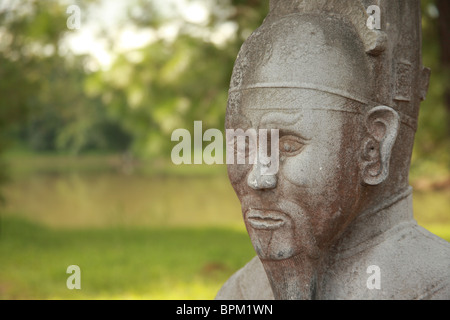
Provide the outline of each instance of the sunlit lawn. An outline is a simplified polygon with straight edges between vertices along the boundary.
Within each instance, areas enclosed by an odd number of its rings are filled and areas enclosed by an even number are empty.
[[[102,160],[92,157],[79,160],[51,157],[18,158],[12,164],[13,179],[5,191],[8,202],[1,211],[0,248],[0,299],[213,299],[224,282],[255,255],[241,220],[239,204],[229,184],[224,168],[206,169],[197,167],[163,170],[153,168],[153,172],[134,174],[123,174],[114,169],[114,158],[102,166]],[[414,195],[415,216],[419,223],[434,233],[450,241],[450,189],[437,191],[416,191]],[[68,290],[66,268],[71,265],[78,265],[81,269],[81,290]]]
[[[16,219],[8,218],[2,220],[0,250],[1,267],[0,272],[0,299],[213,299],[220,287],[232,273],[250,260],[254,253],[245,231],[220,228],[136,228],[129,229],[121,228],[73,230],[55,230]],[[69,290],[66,286],[66,281],[70,274],[66,274],[66,268],[71,265],[78,265],[81,270],[81,290]]]
[[[84,157],[77,161],[68,157],[40,156],[34,158],[16,157],[11,162],[11,170],[14,178],[4,191],[8,201],[3,208],[0,242],[0,299],[54,299],[105,299],[213,299],[227,278],[252,258],[254,253],[241,219],[239,204],[227,180],[225,168],[201,168],[193,167],[189,170],[175,168],[142,173],[125,174],[118,167],[117,158]],[[82,289],[70,291],[66,287],[68,265],[79,265],[82,273]]]
[[[14,218],[4,218],[2,221],[0,243],[0,299],[213,299],[226,279],[255,255],[245,230],[221,228],[119,228],[72,230],[55,230]],[[67,267],[75,264],[81,268],[81,290],[68,290],[65,283],[70,274],[66,274]],[[450,230],[449,226],[431,230],[450,242]]]

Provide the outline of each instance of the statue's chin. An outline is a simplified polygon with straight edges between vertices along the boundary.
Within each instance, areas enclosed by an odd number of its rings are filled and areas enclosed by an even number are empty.
[[[305,248],[301,248],[300,246],[296,246],[292,237],[289,237],[290,233],[285,230],[258,230],[249,232],[251,240],[256,252],[261,260],[283,260],[288,259],[303,252],[305,252]]]
[[[293,248],[274,248],[264,249],[257,246],[255,246],[255,249],[258,255],[261,260],[271,260],[275,261],[280,260],[285,260],[295,256],[295,252]]]
[[[248,233],[257,254],[263,260],[272,260],[276,261],[289,259],[294,256],[315,257],[319,254],[316,236],[312,231],[314,229],[304,211],[297,205],[293,205],[289,204],[284,207],[290,210],[280,211],[273,210],[251,209],[244,212],[244,219]]]

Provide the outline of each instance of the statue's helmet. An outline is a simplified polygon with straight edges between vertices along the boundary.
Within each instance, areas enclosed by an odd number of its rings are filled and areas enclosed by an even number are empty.
[[[341,96],[367,105],[373,98],[373,88],[371,75],[364,46],[357,33],[351,26],[339,19],[330,17],[326,20],[319,16],[310,14],[292,14],[273,21],[266,22],[247,39],[240,52],[235,65],[230,88],[230,94],[237,92],[259,88],[293,88],[319,91]]]

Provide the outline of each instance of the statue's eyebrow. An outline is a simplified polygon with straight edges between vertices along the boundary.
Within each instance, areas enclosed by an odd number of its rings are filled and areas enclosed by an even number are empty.
[[[263,115],[260,122],[260,126],[275,125],[293,125],[297,123],[302,119],[302,115],[298,113],[274,112],[270,112],[264,115]]]
[[[299,132],[298,129],[290,129],[286,127],[293,126],[302,120],[303,116],[297,112],[276,112],[272,111],[262,116],[260,123],[260,128],[275,129],[279,129],[280,136],[287,135],[292,135],[300,137],[302,140],[307,141],[311,140],[311,137],[304,132]]]
[[[237,113],[232,113],[228,114],[227,112],[226,118],[230,125],[232,125],[234,127],[238,126],[240,128],[246,127],[250,127],[252,126],[252,122],[244,113],[240,112],[235,112]]]

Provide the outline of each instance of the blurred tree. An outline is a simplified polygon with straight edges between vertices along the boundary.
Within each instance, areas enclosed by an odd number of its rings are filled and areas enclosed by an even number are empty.
[[[30,1],[20,6],[17,2],[4,2],[0,8],[0,80],[0,152],[3,152],[10,143],[9,129],[15,125],[21,124],[32,109],[36,107],[36,98],[39,94],[41,87],[40,59],[37,53],[42,56],[49,56],[55,51],[59,38],[59,33],[56,28],[57,24],[62,22],[62,15],[55,7],[38,5],[36,1]],[[6,178],[6,164],[2,163],[0,169],[0,183]],[[52,21],[50,17],[56,17]]]
[[[120,130],[120,126],[106,117],[105,109],[99,99],[90,99],[85,95],[83,83],[87,74],[85,66],[89,60],[88,56],[75,56],[63,44],[63,38],[71,32],[67,27],[67,4],[54,0],[52,1],[28,1],[19,6],[12,3],[1,12],[0,19],[3,27],[1,31],[2,37],[6,39],[0,47],[0,58],[2,62],[0,91],[5,93],[0,105],[2,123],[4,127],[1,132],[8,132],[10,138],[16,136],[25,147],[35,151],[63,150],[78,154],[81,150],[95,149],[99,150],[112,149],[126,149],[130,142],[130,137]],[[9,129],[7,131],[4,123],[8,123]]]
[[[74,56],[63,44],[64,37],[71,32],[67,27],[68,16],[66,12],[68,4],[57,0],[40,1],[30,0],[26,1],[0,1],[0,155],[9,147],[15,144],[34,151],[55,150],[63,150],[76,153],[88,149],[104,149],[123,150],[128,148],[130,137],[120,130],[120,126],[106,117],[105,109],[100,99],[88,99],[84,92],[83,82],[86,76],[85,66],[89,56]],[[7,163],[0,161],[0,185],[7,177]],[[83,8],[97,0],[89,0],[82,3],[79,7]]]
[[[134,151],[140,155],[153,157],[168,151],[172,131],[181,127],[191,127],[194,120],[201,120],[207,125],[213,127],[222,126],[224,104],[227,98],[227,86],[230,71],[226,67],[230,63],[214,45],[201,41],[187,35],[177,37],[177,41],[170,43],[160,40],[138,51],[140,55],[140,62],[131,61],[129,55],[123,54],[115,62],[109,71],[94,73],[86,83],[86,90],[93,96],[101,96],[103,103],[107,106],[110,116],[119,121],[124,130],[132,135],[134,143]]]
[[[449,42],[440,37],[440,33],[438,25],[443,23],[439,21],[443,18],[437,4],[439,0],[421,0],[422,7],[423,43],[423,61],[424,65],[431,68],[432,72],[429,90],[426,100],[422,103],[419,118],[419,128],[417,132],[413,157],[412,170],[430,175],[441,175],[439,167],[443,167],[446,172],[450,171],[450,133],[448,124],[450,123],[450,113],[449,109],[445,107],[444,97],[446,89],[449,85],[450,74],[448,69],[444,67],[442,59],[442,52],[443,42]]]
[[[438,28],[439,36],[441,51],[441,58],[442,64],[445,69],[447,73],[447,78],[445,90],[444,95],[445,103],[449,114],[450,112],[450,53],[450,1],[446,0],[438,0],[436,5],[438,10],[439,17],[438,18]],[[448,133],[450,136],[450,124],[448,127],[449,129]]]
[[[120,122],[124,130],[133,136],[134,152],[142,156],[153,157],[160,155],[168,156],[173,145],[170,140],[172,131],[178,128],[193,129],[194,120],[202,120],[204,128],[223,128],[228,89],[234,62],[238,51],[242,43],[250,33],[260,25],[268,11],[268,0],[246,1],[197,1],[208,9],[209,17],[208,22],[194,23],[173,8],[168,16],[161,12],[152,0],[137,0],[130,7],[129,13],[130,19],[136,26],[153,28],[157,36],[156,40],[144,48],[134,51],[121,54],[108,72],[100,71],[90,77],[86,84],[86,90],[93,97],[100,97],[109,110],[109,114]],[[176,24],[177,32],[175,40],[165,37],[163,31],[165,27]],[[224,25],[232,26],[235,33],[224,37],[221,32]]]

